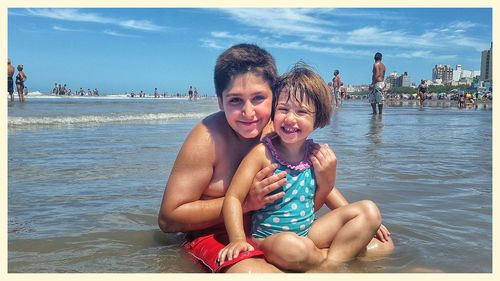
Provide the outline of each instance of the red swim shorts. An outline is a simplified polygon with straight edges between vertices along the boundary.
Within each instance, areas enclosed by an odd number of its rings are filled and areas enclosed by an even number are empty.
[[[221,265],[218,264],[217,259],[219,251],[226,246],[229,242],[228,236],[224,226],[219,224],[218,226],[212,227],[201,232],[193,232],[186,235],[186,241],[184,244],[184,248],[194,259],[207,267],[209,271],[216,273],[225,271],[230,266],[242,260],[254,257],[264,257],[264,253],[259,250],[241,252],[238,257],[229,261],[227,260]],[[250,237],[247,237],[247,241],[256,248],[252,242]]]

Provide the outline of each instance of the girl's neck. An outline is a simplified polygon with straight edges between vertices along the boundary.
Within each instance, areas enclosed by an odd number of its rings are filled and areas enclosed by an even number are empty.
[[[277,137],[275,142],[274,145],[276,149],[282,158],[284,160],[289,163],[298,163],[305,159],[304,158],[306,151],[305,141],[303,141],[295,143],[285,143],[280,139],[282,138]]]

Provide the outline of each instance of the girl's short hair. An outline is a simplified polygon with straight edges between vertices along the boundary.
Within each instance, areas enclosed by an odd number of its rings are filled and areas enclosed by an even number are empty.
[[[327,85],[321,77],[308,65],[303,62],[297,62],[290,71],[282,75],[278,80],[273,90],[275,96],[274,101],[273,108],[276,106],[279,95],[284,92],[289,94],[289,98],[294,97],[298,102],[303,102],[306,100],[313,103],[315,110],[315,119],[314,128],[322,128],[329,124],[333,109],[331,92]]]

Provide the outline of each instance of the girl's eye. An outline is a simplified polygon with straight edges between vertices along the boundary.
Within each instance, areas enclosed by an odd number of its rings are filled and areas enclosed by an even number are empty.
[[[299,110],[298,113],[299,115],[304,116],[302,115],[307,115],[309,112],[305,110]]]
[[[288,110],[286,107],[277,107],[276,109],[277,111],[285,113],[289,111]]]

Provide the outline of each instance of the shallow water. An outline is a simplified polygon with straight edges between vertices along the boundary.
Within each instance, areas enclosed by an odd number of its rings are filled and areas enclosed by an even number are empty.
[[[190,129],[206,115],[217,110],[216,100],[208,99],[192,102],[178,99],[76,98],[51,98],[42,96],[29,99],[26,104],[9,106],[8,138],[8,272],[202,272],[180,249],[181,235],[163,234],[157,227],[157,214],[167,177],[180,147]],[[373,262],[353,262],[343,270],[349,272],[492,272],[492,106],[465,109],[436,105],[419,108],[411,105],[387,107],[383,116],[371,116],[369,105],[362,102],[348,102],[336,112],[330,125],[313,133],[315,141],[328,143],[334,150],[338,159],[337,185],[349,201],[371,199],[377,203],[383,215],[383,222],[390,230],[396,246],[395,252],[384,260]]]

